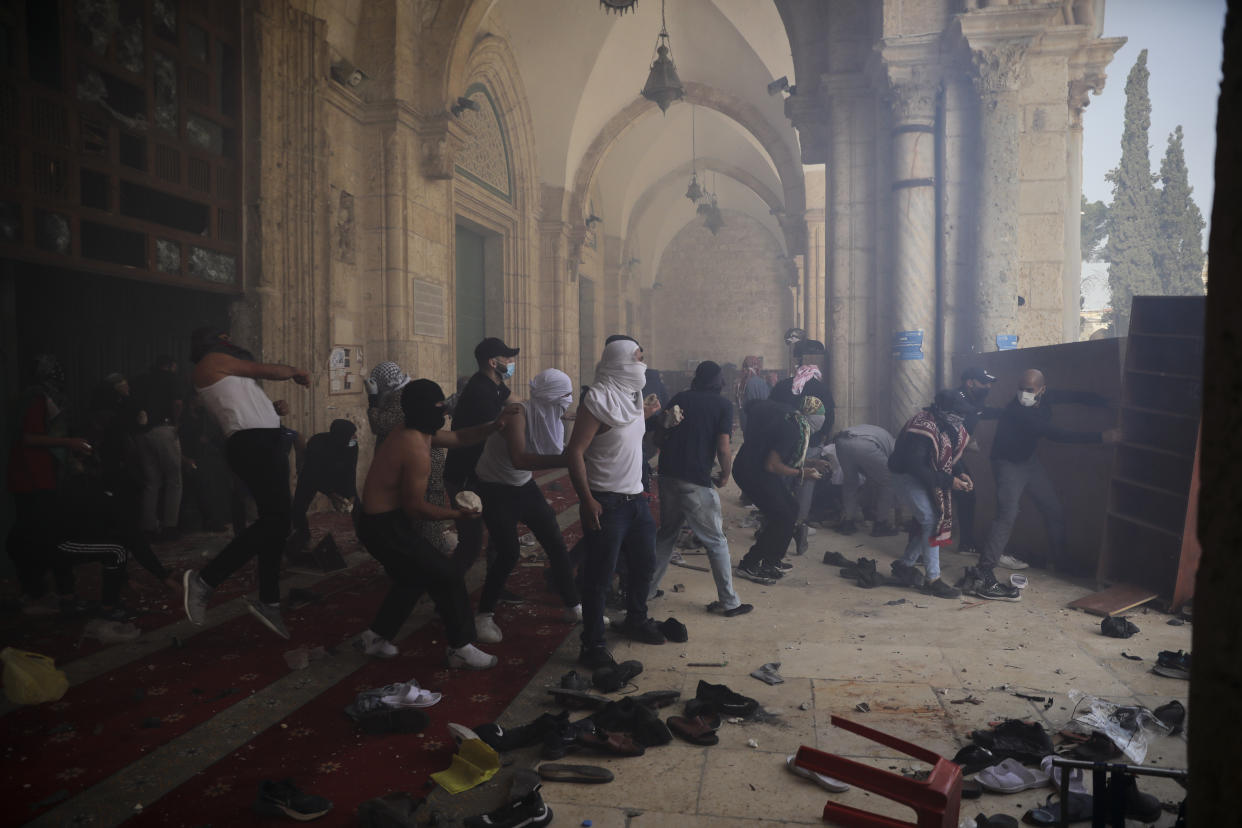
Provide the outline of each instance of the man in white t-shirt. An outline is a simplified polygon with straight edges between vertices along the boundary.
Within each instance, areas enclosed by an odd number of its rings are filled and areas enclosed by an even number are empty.
[[[257,384],[256,380],[292,381],[305,387],[311,383],[307,371],[285,365],[259,363],[248,351],[232,343],[227,332],[199,328],[192,336],[193,384],[207,410],[217,421],[226,435],[225,452],[230,469],[245,483],[256,503],[259,518],[237,536],[201,571],[187,570],[183,578],[185,612],[192,623],[203,626],[211,591],[251,559],[258,556],[259,601],[247,598],[249,610],[272,631],[286,640],[290,637],[280,612],[279,571],[285,540],[290,533],[291,513],[288,454],[275,405]]]
[[[654,566],[655,523],[642,484],[644,420],[659,408],[645,406],[641,393],[647,378],[642,349],[634,339],[617,339],[606,345],[592,384],[584,394],[566,452],[570,476],[579,499],[585,553],[581,573],[583,628],[579,662],[594,669],[615,663],[604,642],[604,600],[620,554],[625,556],[627,616],[619,631],[633,640],[651,644],[664,644],[665,637],[647,615],[646,601]]]

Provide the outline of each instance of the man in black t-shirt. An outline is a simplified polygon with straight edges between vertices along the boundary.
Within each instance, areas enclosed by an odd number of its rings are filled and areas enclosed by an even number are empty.
[[[793,477],[800,482],[816,477],[810,470],[820,472],[828,469],[825,460],[805,460],[809,428],[802,415],[789,406],[770,399],[753,403],[748,410],[744,442],[734,462],[733,477],[744,493],[762,513],[764,525],[754,544],[738,566],[738,573],[749,580],[766,585],[773,583],[784,574],[777,566],[784,556],[794,535],[798,506],[784,479]]]
[[[512,378],[519,349],[509,347],[498,337],[487,337],[476,346],[474,353],[479,370],[472,376],[461,391],[454,409],[451,429],[455,431],[492,422],[499,417],[511,392],[504,380]],[[459,491],[473,489],[475,466],[482,453],[482,444],[475,446],[451,449],[447,453],[444,477],[449,498],[451,503]],[[463,571],[472,566],[482,546],[483,526],[480,520],[459,520],[456,525],[459,543],[453,557]],[[506,591],[502,600],[521,601],[516,596]]]
[[[733,411],[731,403],[721,395],[723,379],[719,365],[711,360],[699,363],[689,391],[680,392],[671,399],[656,434],[660,445],[659,476],[661,523],[655,546],[656,564],[649,597],[653,597],[669,564],[675,540],[682,526],[687,523],[705,547],[717,590],[717,600],[708,605],[709,610],[731,617],[751,611],[752,605],[742,603],[733,590],[730,553],[723,529],[719,496],[714,487],[721,487],[728,481],[732,465],[731,438]],[[713,459],[720,462],[720,474],[712,477]]]

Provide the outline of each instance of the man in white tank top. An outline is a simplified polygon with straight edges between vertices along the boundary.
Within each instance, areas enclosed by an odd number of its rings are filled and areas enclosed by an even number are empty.
[[[585,553],[581,572],[583,628],[579,662],[593,670],[614,663],[604,641],[604,601],[619,556],[625,554],[627,615],[620,631],[629,638],[649,644],[664,644],[665,637],[647,615],[646,601],[654,566],[655,525],[642,484],[642,446],[647,412],[642,397],[646,371],[641,347],[632,337],[607,343],[590,388],[582,399],[566,454],[571,479],[579,498]]]
[[[232,343],[227,332],[200,328],[192,336],[193,384],[208,411],[215,417],[226,435],[225,453],[231,470],[247,485],[258,507],[258,519],[233,539],[202,571],[187,570],[183,577],[185,610],[191,623],[204,625],[211,591],[251,559],[258,556],[259,601],[247,598],[249,610],[272,631],[286,639],[290,637],[280,612],[279,572],[284,543],[290,531],[291,504],[287,447],[283,445],[279,417],[274,405],[255,380],[293,381],[302,386],[310,385],[310,376],[306,371],[286,365],[259,363],[249,352]]]

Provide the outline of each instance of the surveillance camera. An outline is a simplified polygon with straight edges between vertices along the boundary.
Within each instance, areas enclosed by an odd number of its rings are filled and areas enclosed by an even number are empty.
[[[369,78],[367,74],[347,60],[341,59],[331,65],[330,72],[332,78],[342,85],[352,88],[356,88]]]
[[[462,112],[467,110],[472,111],[479,111],[480,107],[479,103],[467,97],[458,97],[455,102],[450,108],[452,115],[459,116]]]
[[[770,95],[775,95],[780,92],[790,90],[790,85],[787,76],[783,76],[767,84],[767,93]]]

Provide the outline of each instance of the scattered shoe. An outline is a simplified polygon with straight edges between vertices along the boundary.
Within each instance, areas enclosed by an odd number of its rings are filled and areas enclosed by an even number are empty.
[[[388,640],[380,636],[368,628],[363,631],[355,642],[356,646],[367,655],[383,659],[390,659],[396,657],[399,653],[398,648]]]
[[[534,828],[548,825],[553,820],[553,812],[544,802],[539,792],[540,785],[536,785],[530,792],[488,813],[467,818],[463,823],[466,828]]]
[[[771,566],[783,573],[790,571],[794,568],[793,564],[785,560],[781,560],[772,563]],[[801,552],[796,554],[802,554]]]
[[[1067,799],[1062,802],[1053,802],[1050,795],[1043,806],[1029,810],[1022,819],[1029,824],[1041,826],[1058,826],[1071,823],[1088,821],[1092,819],[1094,804],[1092,796],[1088,794],[1070,792]]]
[[[969,744],[960,749],[951,760],[962,767],[963,776],[975,774],[983,769],[997,764],[997,759],[991,751],[981,746],[974,744]]]
[[[1054,752],[1050,737],[1040,724],[1016,719],[1007,719],[990,729],[973,731],[970,736],[973,743],[990,751],[999,760],[1014,759],[1021,763],[1037,765],[1044,757]]]
[[[962,594],[961,590],[950,585],[941,578],[935,580],[925,584],[922,589],[923,593],[934,597],[948,599],[959,598]]]
[[[1162,676],[1189,680],[1191,668],[1191,653],[1184,653],[1180,650],[1176,652],[1168,651],[1159,651],[1157,663],[1151,671]]]
[[[1145,824],[1153,823],[1159,819],[1162,813],[1161,803],[1155,796],[1141,791],[1137,785],[1137,780],[1134,776],[1126,775],[1111,784],[1120,784],[1125,792],[1125,818],[1136,820]]]
[[[1029,568],[1029,563],[1007,554],[1002,554],[996,564],[1002,568],[1013,570],[1023,570]]]
[[[976,582],[972,595],[981,599],[1015,602],[1021,601],[1021,590],[1011,586],[1003,585],[993,579],[991,580],[983,580]]]
[[[926,585],[926,577],[918,568],[900,560],[894,560],[891,565],[891,571],[894,578],[898,581],[900,585],[916,589],[923,589]]]
[[[1101,633],[1108,637],[1124,639],[1128,638],[1141,631],[1140,629],[1126,617],[1114,616],[1105,617],[1101,622]]]
[[[566,607],[563,611],[562,616],[562,620],[566,623],[574,624],[581,623],[582,619],[582,608],[581,604],[577,604],[571,607]]]
[[[844,519],[835,528],[836,532],[843,535],[851,535],[857,532],[857,524],[851,519]]]
[[[789,771],[796,775],[810,780],[826,790],[835,793],[841,793],[851,790],[849,785],[836,779],[796,765],[796,755],[788,755],[786,762],[786,766]]]
[[[639,661],[629,660],[613,666],[607,666],[595,671],[592,677],[591,682],[598,691],[605,693],[612,693],[618,691],[643,671],[643,666]]]
[[[279,606],[248,598],[246,600],[248,610],[269,629],[287,641],[291,636],[283,620]]]
[[[641,694],[632,697],[635,703],[642,705],[651,709],[655,709],[669,706],[675,702],[680,698],[680,692],[675,690],[656,690],[654,691],[647,691]]]
[[[542,714],[530,723],[512,728],[505,728],[495,723],[488,723],[477,726],[473,730],[476,736],[498,752],[502,752],[522,748],[541,743],[546,735],[568,725],[569,721],[568,710],[557,714]]]
[[[899,530],[886,521],[878,521],[873,524],[871,535],[873,537],[889,537],[899,535]]]
[[[498,662],[498,658],[480,650],[472,644],[468,644],[460,648],[447,647],[446,654],[448,666],[452,668],[479,670],[493,668]]]
[[[684,643],[688,641],[688,631],[685,625],[676,619],[671,617],[658,624],[658,629],[667,641],[671,641],[675,643]]]
[[[480,613],[475,616],[476,638],[480,643],[491,644],[500,643],[503,639],[503,633],[495,622],[493,613]]]
[[[1083,768],[1066,768],[1054,767],[1052,763],[1054,756],[1048,755],[1041,762],[1041,771],[1048,776],[1050,785],[1059,790],[1062,776],[1065,772],[1069,770],[1068,789],[1071,793],[1087,793],[1084,780]]]
[[[763,665],[750,673],[751,676],[768,684],[773,686],[784,683],[784,678],[779,674],[780,662],[770,662]]]
[[[775,584],[776,578],[764,575],[758,565],[748,565],[742,562],[736,569],[739,576],[758,584],[768,586]]]
[[[610,702],[588,717],[597,731],[628,734],[632,736],[635,743],[643,747],[653,747],[667,744],[672,741],[672,733],[655,712],[656,706],[642,704],[632,697],[627,697],[615,702]]]
[[[581,675],[576,671],[572,670],[562,676],[558,685],[563,689],[582,691],[589,690],[592,685],[593,680]]]
[[[759,575],[775,580],[779,580],[785,576],[786,571],[777,567],[773,564],[765,561],[759,565]]]
[[[441,692],[433,692],[420,687],[416,681],[412,681],[399,685],[398,691],[381,697],[384,704],[393,708],[424,708],[433,706],[441,700],[442,696]]]
[[[286,816],[298,821],[310,821],[323,816],[332,809],[332,803],[325,798],[301,792],[290,779],[278,782],[267,780],[260,782],[258,795],[252,807],[256,814],[266,816]]]
[[[847,567],[851,566],[849,559],[837,551],[829,550],[823,555],[823,563],[830,566]]]
[[[1031,770],[1012,758],[1006,758],[996,765],[979,771],[976,778],[984,789],[994,793],[1011,794],[1048,785],[1050,776],[1042,771]]]
[[[1170,735],[1179,735],[1182,731],[1186,713],[1185,708],[1180,701],[1175,700],[1157,707],[1153,712],[1157,719],[1170,728]]]
[[[627,619],[619,628],[619,632],[624,636],[635,641],[651,645],[663,645],[667,639],[654,620],[648,618],[638,622],[631,622]]]
[[[729,617],[734,617],[740,615],[746,614],[753,611],[753,605],[743,603],[733,608],[725,609],[723,604],[719,601],[715,601],[707,605],[707,611]]]
[[[672,716],[667,719],[667,725],[670,731],[689,743],[704,746],[711,746],[719,743],[719,738],[716,732],[720,725],[720,720],[718,716],[713,719],[708,719],[702,716],[690,718],[678,716]]]
[[[747,718],[754,714],[759,708],[759,703],[754,699],[742,695],[733,691],[723,684],[712,684],[700,679],[696,691],[696,699],[702,702],[708,707],[723,716]]]
[[[602,645],[587,647],[581,647],[579,652],[578,663],[590,669],[594,670],[609,666],[615,666],[616,662],[609,650]]]
[[[540,777],[545,781],[564,782],[588,784],[601,784],[613,781],[614,775],[610,770],[598,766],[586,765],[549,763],[545,762],[539,765],[537,769]]]
[[[186,570],[183,576],[183,592],[184,608],[188,619],[196,626],[203,626],[206,619],[207,604],[213,589],[204,583],[196,570]]]

